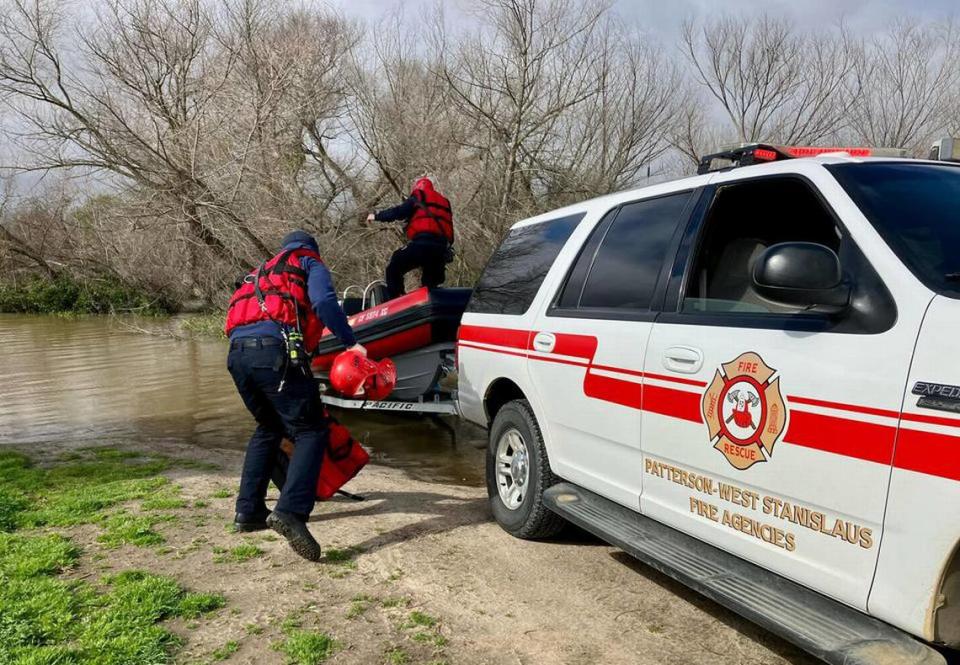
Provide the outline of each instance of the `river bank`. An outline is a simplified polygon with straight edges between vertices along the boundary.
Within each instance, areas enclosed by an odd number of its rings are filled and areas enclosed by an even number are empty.
[[[166,335],[181,339],[197,338],[224,339],[223,327],[225,311],[211,311],[192,307],[182,308],[163,298],[113,280],[78,280],[65,275],[54,278],[33,277],[4,283],[0,281],[0,314],[47,315],[63,318],[102,317],[130,318],[132,314],[145,322],[139,328],[142,333]]]
[[[0,284],[0,313],[18,314],[67,314],[80,315],[89,314],[134,313],[144,316],[159,316],[173,314],[177,309],[176,305],[161,295],[152,294],[141,288],[135,287],[113,278],[79,279],[66,274],[51,277],[34,276],[13,280],[3,280]]]
[[[483,489],[420,482],[395,469],[370,465],[348,488],[367,497],[365,502],[337,500],[318,505],[310,526],[327,553],[320,565],[302,561],[273,533],[239,534],[229,530],[241,453],[168,443],[137,454],[136,448],[77,450],[47,444],[30,452],[42,466],[84,464],[88,474],[100,461],[128,465],[145,485],[130,498],[118,493],[116,503],[89,511],[73,526],[54,516],[37,528],[23,526],[13,533],[64,536],[79,552],[50,579],[69,584],[82,583],[105,593],[105,583],[131,576],[131,569],[173,581],[201,607],[186,615],[170,612],[148,626],[151,631],[169,631],[172,637],[162,642],[174,663],[464,663],[468,664],[527,663],[715,663],[718,658],[742,664],[812,663],[805,655],[606,546],[583,535],[540,544],[513,539],[490,521]],[[56,517],[52,507],[70,505],[52,496],[41,502]]]

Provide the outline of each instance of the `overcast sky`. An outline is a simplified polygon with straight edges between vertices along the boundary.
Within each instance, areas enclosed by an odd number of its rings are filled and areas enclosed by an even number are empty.
[[[615,10],[624,17],[635,22],[652,33],[663,32],[674,33],[682,20],[689,16],[707,16],[715,12],[751,14],[762,12],[791,16],[799,25],[810,28],[842,21],[862,35],[881,29],[899,16],[912,15],[928,19],[960,14],[960,0],[614,0]],[[374,18],[399,5],[404,5],[404,11],[414,13],[421,7],[434,7],[434,0],[327,0],[348,15],[369,18]],[[459,13],[458,9],[468,6],[469,0],[443,0],[442,4],[449,11]]]

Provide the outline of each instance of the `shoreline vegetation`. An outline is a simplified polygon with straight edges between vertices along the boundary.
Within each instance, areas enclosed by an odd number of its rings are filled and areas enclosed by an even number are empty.
[[[0,282],[0,313],[57,314],[101,314],[126,313],[147,316],[161,316],[176,313],[176,306],[161,296],[150,295],[147,291],[125,284],[119,280],[110,278],[80,279],[65,275],[59,275],[53,278],[31,276],[24,279]]]
[[[186,315],[177,322],[177,329],[182,335],[190,337],[215,338],[225,340],[224,327],[226,312],[222,311],[209,312]]]
[[[219,310],[183,311],[172,303],[115,280],[78,280],[64,275],[51,279],[35,276],[18,282],[0,283],[0,314],[23,314],[67,317],[131,315],[159,319],[175,319],[172,329],[165,333],[133,327],[137,331],[150,334],[167,334],[180,338],[211,338],[226,339],[222,329],[226,312]]]

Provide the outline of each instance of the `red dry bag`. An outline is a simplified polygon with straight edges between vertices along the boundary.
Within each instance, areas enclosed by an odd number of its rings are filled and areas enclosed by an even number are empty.
[[[329,440],[317,484],[317,498],[323,500],[329,499],[345,484],[354,477],[369,461],[369,455],[343,425],[331,418],[329,427],[330,433]]]

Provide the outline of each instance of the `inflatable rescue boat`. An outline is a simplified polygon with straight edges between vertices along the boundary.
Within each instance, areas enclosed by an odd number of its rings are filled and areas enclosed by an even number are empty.
[[[397,366],[397,384],[389,400],[413,400],[443,390],[440,384],[445,375],[453,371],[456,337],[461,318],[471,295],[470,288],[441,288],[429,289],[424,287],[397,298],[369,307],[347,317],[359,343],[366,347],[369,357],[378,360],[389,356]],[[325,382],[334,359],[344,348],[343,344],[327,329],[320,340],[312,366],[315,377]]]

